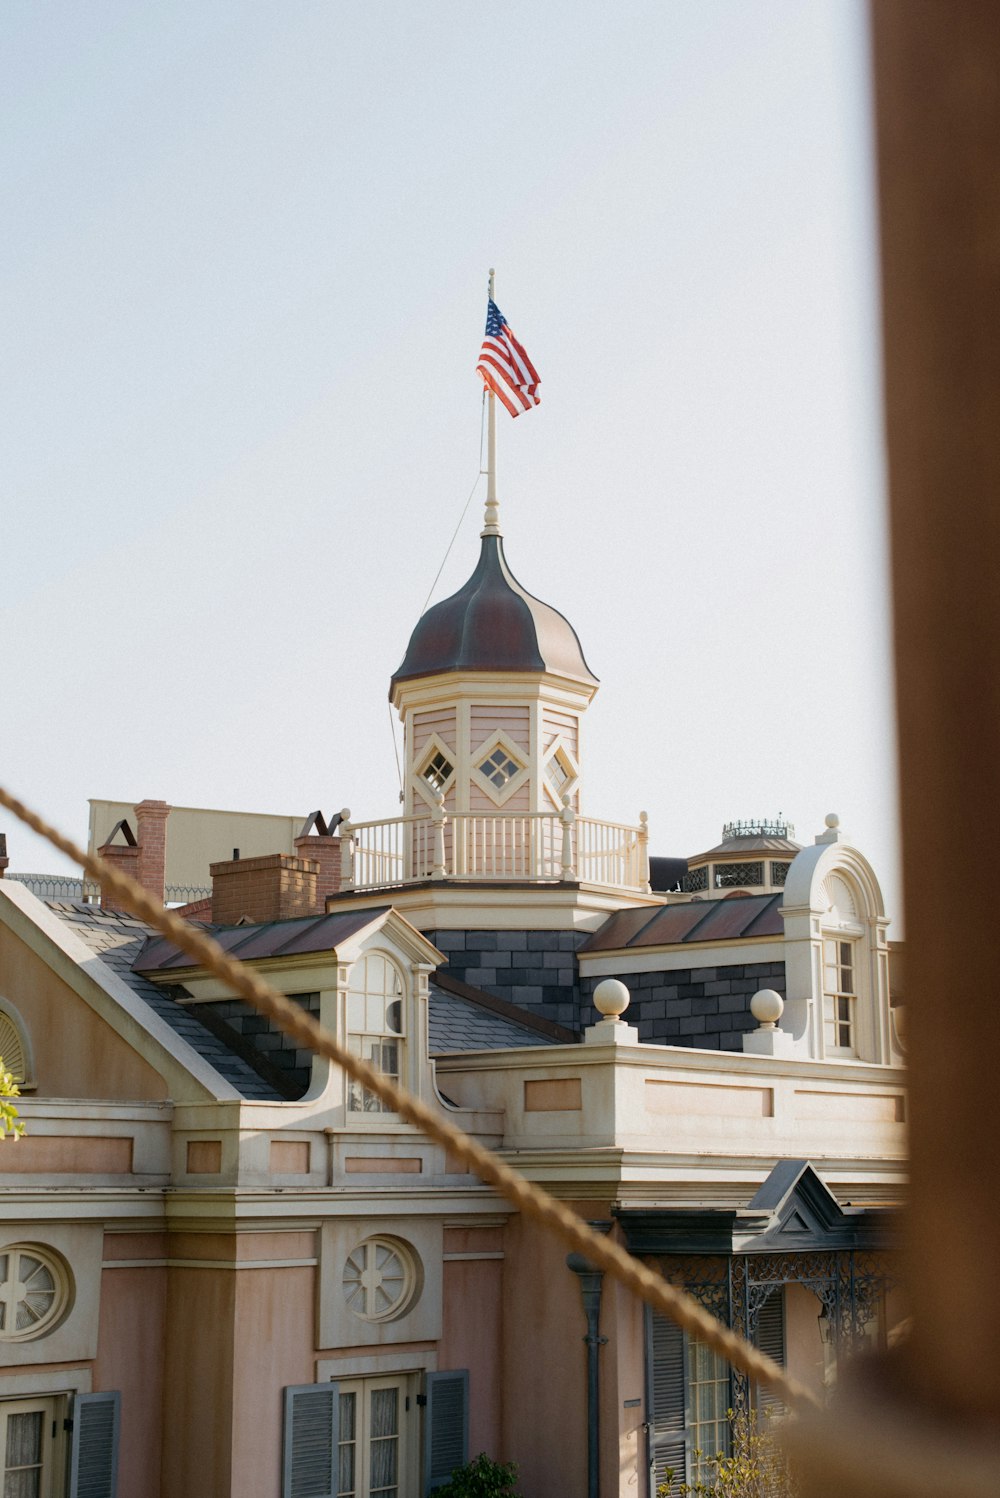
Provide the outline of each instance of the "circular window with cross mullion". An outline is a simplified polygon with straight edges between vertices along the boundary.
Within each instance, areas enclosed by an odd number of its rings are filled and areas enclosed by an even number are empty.
[[[0,1341],[12,1342],[29,1340],[44,1335],[58,1324],[69,1304],[70,1286],[68,1271],[55,1255],[38,1246],[18,1244],[9,1246],[0,1251]]]
[[[348,1308],[362,1320],[374,1322],[392,1320],[402,1315],[410,1308],[419,1288],[419,1276],[412,1255],[400,1241],[384,1237],[373,1237],[362,1242],[347,1256],[343,1276],[343,1291]]]

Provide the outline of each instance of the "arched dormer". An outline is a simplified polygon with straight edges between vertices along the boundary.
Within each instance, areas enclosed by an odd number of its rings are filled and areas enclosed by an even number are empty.
[[[479,561],[469,580],[454,595],[428,610],[414,628],[403,661],[391,680],[390,698],[404,724],[405,752],[404,809],[406,816],[426,815],[441,795],[448,818],[559,812],[564,803],[579,811],[581,718],[598,687],[572,626],[558,611],[530,595],[509,571],[500,534],[485,531]]]
[[[887,919],[880,887],[870,864],[858,850],[840,841],[836,818],[828,818],[828,829],[814,845],[804,849],[794,858],[786,880],[783,904],[787,997],[785,1023],[817,1059],[854,1060],[887,1065],[900,1060],[893,1047],[889,1003]]]

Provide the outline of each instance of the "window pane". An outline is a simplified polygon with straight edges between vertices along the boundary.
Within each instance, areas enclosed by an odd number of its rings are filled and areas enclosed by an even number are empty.
[[[14,1414],[8,1417],[5,1463],[7,1468],[22,1467],[40,1462],[43,1424],[43,1413],[41,1410]]]
[[[338,1498],[356,1498],[356,1395],[352,1393],[341,1393],[339,1397],[339,1435]]]

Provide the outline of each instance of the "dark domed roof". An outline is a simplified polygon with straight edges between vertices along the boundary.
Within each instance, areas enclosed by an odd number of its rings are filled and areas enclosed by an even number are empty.
[[[402,681],[447,672],[547,672],[598,685],[587,665],[575,630],[559,612],[527,593],[511,573],[505,559],[501,536],[484,534],[479,564],[465,585],[451,597],[433,606],[421,617],[411,636],[404,660],[391,679],[392,694]]]

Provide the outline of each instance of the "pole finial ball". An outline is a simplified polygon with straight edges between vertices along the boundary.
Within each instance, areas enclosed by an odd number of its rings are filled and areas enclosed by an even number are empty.
[[[784,1009],[784,1000],[777,991],[770,989],[763,989],[756,992],[750,1000],[751,1013],[763,1029],[775,1029]]]
[[[828,813],[825,818],[825,824],[828,828],[833,829],[838,828],[840,820],[838,815],[834,813]]]
[[[630,1002],[629,991],[624,983],[616,979],[604,979],[596,986],[593,997],[594,1005],[605,1018],[616,1019],[625,1012]]]

